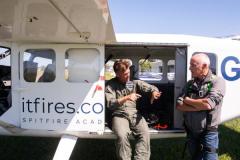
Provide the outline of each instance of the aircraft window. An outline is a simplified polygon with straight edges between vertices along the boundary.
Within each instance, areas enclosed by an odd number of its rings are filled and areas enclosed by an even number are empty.
[[[108,61],[105,65],[105,80],[109,80],[115,77],[116,76],[114,70],[113,71],[113,66],[115,62],[116,61],[120,59],[112,59]],[[132,70],[131,69],[133,69],[132,62],[130,59],[125,59],[128,60],[130,64],[130,66],[131,73],[130,73],[132,77],[133,75],[131,74],[134,74]]]
[[[50,49],[29,49],[24,52],[23,57],[24,63],[23,61],[24,77],[25,81],[30,82],[51,82],[55,80],[56,70],[56,63],[55,65],[56,58],[54,50]]]
[[[210,60],[210,68],[213,73],[217,75],[217,55],[214,53],[200,52],[196,52],[192,55],[194,55],[198,53],[203,53],[207,55],[208,55],[208,56]]]
[[[137,77],[141,80],[148,81],[157,81],[162,80],[163,72],[163,61],[159,59],[147,59],[149,60],[144,59],[140,59],[139,62],[139,74],[138,72],[139,77]]]
[[[12,97],[11,94],[11,65],[10,60],[11,56],[11,52],[10,48],[2,47],[0,45],[0,116],[6,112],[11,106]]]
[[[168,67],[168,71],[167,76],[168,80],[172,81],[175,80],[175,60],[169,60],[167,64]]]
[[[99,79],[100,71],[101,71],[100,64],[100,54],[98,50],[97,49],[89,48],[84,48],[80,49],[68,49],[65,55],[65,80],[66,80],[70,82],[80,82],[91,83],[96,81]]]

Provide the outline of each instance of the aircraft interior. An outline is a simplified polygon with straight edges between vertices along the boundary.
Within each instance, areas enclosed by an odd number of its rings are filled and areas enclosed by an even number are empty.
[[[106,46],[105,51],[105,76],[106,80],[108,80],[115,76],[112,67],[115,60],[120,59],[128,59],[132,65],[130,68],[131,76],[131,80],[142,80],[157,87],[162,93],[161,97],[152,104],[150,102],[150,95],[141,92],[142,96],[137,102],[137,107],[148,123],[150,128],[160,130],[177,128],[179,127],[174,125],[174,114],[178,114],[175,108],[174,100],[175,94],[175,60],[178,46],[159,45],[147,45],[135,44],[129,45],[123,44],[121,45],[110,45]]]

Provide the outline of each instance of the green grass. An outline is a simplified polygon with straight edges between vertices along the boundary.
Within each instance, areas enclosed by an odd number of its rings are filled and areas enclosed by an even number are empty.
[[[220,155],[220,160],[239,160],[240,158],[240,118],[239,118],[231,121],[227,122],[223,125],[220,126],[220,151],[219,149]]]
[[[12,137],[0,136],[0,160],[51,160],[53,156],[59,140],[58,138],[47,138],[25,137]],[[116,159],[115,153],[114,142],[113,140],[107,140],[85,139],[79,139],[75,147],[72,155],[70,160],[112,160]],[[231,121],[227,122],[220,126],[220,139],[219,160],[240,160],[240,118]],[[151,160],[179,160],[181,156],[184,144],[184,138],[176,138],[172,139],[167,139],[151,140],[151,149],[152,151]],[[185,160],[189,159],[189,156],[186,151]]]

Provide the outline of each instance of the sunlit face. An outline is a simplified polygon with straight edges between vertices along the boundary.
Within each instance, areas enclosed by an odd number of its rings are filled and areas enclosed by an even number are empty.
[[[129,68],[124,72],[120,72],[120,71],[116,73],[116,75],[118,78],[122,83],[127,83],[125,82],[129,81],[130,77],[130,69]]]
[[[192,74],[192,77],[195,78],[202,78],[204,72],[204,68],[202,64],[201,65],[198,59],[197,61],[197,58],[192,57],[190,63],[190,68],[189,68]]]

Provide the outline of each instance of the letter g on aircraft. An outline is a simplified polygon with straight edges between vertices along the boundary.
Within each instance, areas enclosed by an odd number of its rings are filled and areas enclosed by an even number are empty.
[[[238,66],[236,65],[240,66],[240,62],[238,58],[233,56],[229,56],[225,58],[224,59],[222,62],[221,67],[221,71],[222,75],[226,80],[230,81],[234,81],[239,79],[240,77],[240,67],[233,67],[231,65],[231,72],[235,73],[234,75],[230,73],[230,74],[226,72],[226,66],[235,63],[236,66]]]

